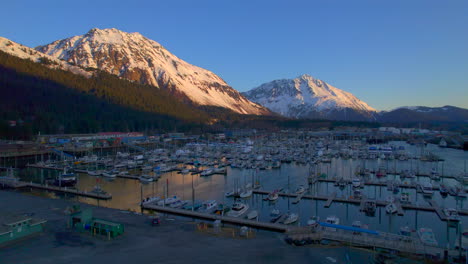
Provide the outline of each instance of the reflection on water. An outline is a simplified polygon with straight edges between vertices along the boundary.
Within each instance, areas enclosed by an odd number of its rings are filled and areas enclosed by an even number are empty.
[[[308,165],[291,164],[282,164],[281,169],[260,171],[228,168],[227,175],[215,175],[204,177],[197,175],[184,175],[173,172],[162,174],[158,181],[146,185],[137,180],[118,178],[112,181],[101,179],[85,174],[80,174],[77,188],[81,190],[91,190],[96,184],[100,184],[103,189],[112,194],[113,198],[107,201],[99,201],[89,198],[64,196],[60,197],[96,205],[121,209],[140,211],[139,204],[142,198],[155,195],[175,195],[185,200],[191,200],[193,194],[196,200],[216,199],[220,203],[232,204],[234,199],[225,197],[224,193],[236,187],[241,187],[258,179],[263,189],[269,191],[281,188],[294,190],[300,185],[307,185],[307,176],[310,169]],[[369,217],[359,211],[359,206],[334,202],[329,208],[324,208],[325,201],[302,200],[299,204],[292,204],[293,199],[281,197],[274,203],[263,201],[263,196],[255,195],[244,201],[259,211],[259,221],[269,221],[271,209],[277,208],[284,212],[289,211],[300,215],[300,225],[305,225],[308,219],[313,216],[320,216],[322,220],[331,215],[335,215],[340,218],[340,224],[351,225],[353,221],[358,220],[367,225],[371,229],[397,233],[402,226],[408,226],[415,230],[421,227],[428,227],[433,229],[441,247],[448,243],[452,245],[457,234],[455,228],[449,227],[446,222],[441,222],[435,213],[430,212],[407,210],[404,216],[388,215],[383,207],[379,207],[374,217]],[[393,170],[413,169],[423,173],[429,173],[433,167],[443,174],[450,175],[458,175],[464,170],[464,163],[468,158],[468,153],[459,150],[449,149],[441,149],[434,145],[428,145],[427,150],[435,153],[446,160],[442,162],[418,162],[414,160],[405,161],[393,160],[346,160],[333,158],[330,164],[321,164],[317,169],[331,177],[338,177],[352,178],[357,166],[373,169],[383,167]],[[337,191],[337,197],[348,197],[352,195],[352,188],[348,185],[342,190],[336,187],[331,183],[321,182],[312,187],[316,194],[327,195]],[[55,177],[59,172],[33,169],[28,169],[21,172],[21,178],[30,181],[43,182],[48,178]],[[437,191],[432,198],[442,207],[467,208],[465,200],[456,199],[452,196],[443,197]],[[384,186],[365,186],[362,193],[370,198],[385,200],[387,196],[394,195]],[[422,195],[413,189],[408,188],[412,201],[420,205],[429,205]],[[419,154],[420,149],[401,142],[394,142],[395,145],[404,145],[409,153]],[[453,179],[443,179],[439,182],[449,186],[457,182]],[[462,221],[464,228],[468,227],[468,218],[463,216]],[[418,182],[431,181],[428,177],[417,177]],[[399,176],[389,175],[386,179],[399,179]],[[59,197],[54,194],[48,193],[49,197]]]

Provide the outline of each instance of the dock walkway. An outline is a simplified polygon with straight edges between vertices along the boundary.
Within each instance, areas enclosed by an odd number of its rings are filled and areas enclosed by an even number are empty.
[[[301,199],[317,200],[321,200],[326,201],[325,206],[334,202],[349,203],[354,204],[360,206],[361,202],[361,199],[357,199],[344,197],[336,197],[336,193],[332,193],[331,195],[314,195],[316,196],[308,195],[304,195]],[[432,206],[428,206],[413,204],[400,204],[401,208],[399,212],[403,212],[403,209],[411,210],[430,211],[435,212],[436,209]],[[384,207],[389,203],[386,201],[375,200],[376,205],[380,207]],[[277,193],[282,197],[291,197],[295,198],[299,195],[296,194],[284,193]],[[252,193],[262,195],[267,195],[271,192],[260,190],[254,190]],[[468,210],[464,209],[461,209],[457,211],[459,215],[468,215]]]
[[[372,249],[379,248],[390,250],[405,254],[425,255],[428,254],[441,257],[443,256],[444,249],[443,248],[424,245],[417,237],[408,237],[389,233],[379,232],[376,234],[369,234],[338,229],[335,232],[325,227],[319,226],[315,228],[307,227],[298,227],[287,232],[288,239],[292,241],[315,241],[319,242],[323,240],[335,241],[341,243],[352,246]]]
[[[44,185],[36,183],[20,181],[18,180],[13,181],[11,180],[0,179],[0,186],[5,186],[16,189],[23,188],[32,188],[45,190],[57,192],[66,193],[80,196],[93,198],[103,200],[108,200],[112,198],[112,194],[103,193],[87,192],[69,188],[65,187],[61,187],[48,185]]]
[[[160,212],[183,216],[188,217],[215,221],[216,220],[220,220],[221,222],[238,225],[246,226],[273,231],[280,232],[286,232],[290,227],[285,225],[273,223],[261,222],[253,220],[249,220],[244,218],[239,218],[219,215],[187,210],[168,207],[160,206],[153,204],[146,204],[141,206],[143,209],[152,210]]]

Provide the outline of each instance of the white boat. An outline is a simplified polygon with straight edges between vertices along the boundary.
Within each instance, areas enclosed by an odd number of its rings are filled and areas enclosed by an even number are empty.
[[[244,191],[239,194],[240,198],[246,198],[251,197],[253,193],[252,189],[248,189]]]
[[[449,221],[453,221],[456,222],[460,221],[460,217],[457,210],[453,208],[447,208],[443,210]]]
[[[389,214],[393,214],[397,212],[397,208],[395,204],[394,203],[390,203],[386,205],[386,209],[385,207],[387,213]]]
[[[431,246],[438,246],[438,243],[432,230],[433,229],[427,228],[420,228],[417,233],[422,243]]]
[[[181,169],[181,174],[184,175],[188,174],[190,172],[189,169],[183,169],[182,171]]]
[[[200,173],[200,176],[209,176],[213,174],[214,174],[214,173],[213,169],[207,169],[203,171]]]
[[[139,178],[140,181],[144,183],[146,183],[153,182],[154,180],[154,178],[149,175],[141,175]]]
[[[295,194],[301,194],[305,192],[306,190],[306,188],[305,187],[301,185],[302,186],[300,186],[295,190]]]
[[[279,197],[279,196],[278,192],[274,191],[276,192],[269,193],[267,197],[268,200],[271,201],[276,201]]]
[[[234,203],[231,209],[227,214],[227,216],[234,217],[238,217],[244,214],[249,208],[250,207],[246,204],[240,203],[241,202],[237,202],[235,203]]]
[[[96,170],[94,171],[87,171],[87,174],[91,176],[100,176],[102,173],[102,171]]]
[[[179,200],[181,200],[176,196],[172,196],[174,197],[165,198],[167,199],[161,200],[159,201],[158,204],[160,206],[166,205],[167,206]]]
[[[104,177],[111,178],[115,178],[117,177],[117,173],[116,173],[112,171],[106,171],[102,173],[103,178]]]
[[[283,224],[285,224],[286,225],[295,223],[299,219],[299,215],[294,213],[290,213],[292,214],[287,214],[285,219],[283,220]]]
[[[329,216],[327,217],[325,222],[329,224],[339,225],[340,221],[338,217],[334,216]],[[329,227],[327,228],[331,231],[336,231],[336,228]]]
[[[119,172],[118,175],[120,176],[124,176],[129,174],[129,172],[125,170],[123,170]]]
[[[247,214],[246,218],[250,220],[255,219],[258,217],[258,211],[254,210],[252,211],[251,211]]]
[[[141,170],[144,171],[150,171],[154,168],[153,167],[148,165],[146,166],[141,167]]]
[[[361,180],[358,178],[353,178],[352,181],[352,186],[355,188],[359,188],[361,185]]]
[[[202,207],[199,209],[206,212],[208,212],[215,209],[217,206],[218,205],[216,200],[208,200],[202,203]]]
[[[157,202],[161,200],[161,198],[157,196],[153,196],[155,197],[148,197],[144,199],[141,203],[143,205],[144,205]]]
[[[310,226],[314,226],[318,225],[318,223],[320,219],[320,217],[318,216],[313,216],[309,218],[307,222],[307,225]]]
[[[426,196],[432,196],[434,192],[433,187],[433,185],[429,182],[424,182],[421,187],[423,195]]]
[[[225,197],[231,197],[236,195],[240,193],[240,189],[235,190],[235,189],[232,190],[225,193]]]

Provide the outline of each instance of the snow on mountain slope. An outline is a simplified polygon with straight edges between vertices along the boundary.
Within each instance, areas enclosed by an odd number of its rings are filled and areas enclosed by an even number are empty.
[[[288,117],[301,118],[316,118],[347,119],[348,114],[353,119],[372,119],[376,110],[350,93],[334,87],[321,80],[316,79],[306,74],[293,79],[287,79],[277,80],[263,84],[243,94],[252,101],[264,106],[275,112]]]
[[[28,59],[38,63],[42,63],[51,68],[56,68],[73,72],[73,73],[82,75],[88,78],[92,76],[92,73],[88,72],[81,68],[76,66],[71,65],[66,62],[39,52],[33,49],[17,43],[5,38],[0,37],[0,50],[14,56],[24,59]]]
[[[189,99],[197,104],[224,107],[242,114],[266,114],[270,113],[267,109],[248,100],[236,90],[231,87],[217,75],[207,70],[190,64],[180,59],[171,53],[158,43],[145,37],[138,33],[128,33],[113,29],[96,29],[92,29],[86,34],[56,41],[50,44],[37,47],[36,50],[65,61],[84,67],[97,68],[130,80],[167,89],[177,96]]]

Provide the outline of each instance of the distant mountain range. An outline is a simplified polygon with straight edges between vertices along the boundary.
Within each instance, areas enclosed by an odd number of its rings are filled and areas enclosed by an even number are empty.
[[[92,80],[99,80],[98,88],[86,88],[97,86],[92,82],[78,87],[72,83],[72,77],[67,74],[66,82],[62,83],[65,87],[70,87],[116,104],[136,110],[171,116],[179,120],[191,120],[197,123],[206,122],[212,124],[219,121],[240,120],[235,115],[251,115],[275,117],[281,115],[291,119],[322,119],[352,121],[365,121],[402,124],[438,122],[461,123],[466,124],[468,119],[468,110],[451,106],[439,107],[403,107],[388,111],[378,111],[352,94],[306,74],[293,79],[284,79],[271,81],[244,93],[240,93],[215,74],[207,70],[190,64],[178,58],[158,43],[145,37],[138,33],[128,33],[113,29],[92,29],[86,34],[56,41],[33,49],[0,37],[0,50],[12,56],[30,60],[52,70],[62,70]],[[104,72],[135,84],[121,83],[102,74]],[[37,66],[34,70],[26,73],[35,77],[42,76]],[[12,65],[0,61],[0,65],[12,69]],[[23,69],[32,66],[24,64]],[[53,76],[49,71],[46,76]],[[105,81],[112,82],[106,86]],[[8,60],[9,56],[1,56]]]
[[[322,80],[316,79],[309,75],[305,74],[294,79],[289,79],[275,80],[261,85],[243,94],[250,100],[266,107],[275,112],[287,117],[294,118],[307,118],[311,119],[315,118],[341,120],[366,121],[375,121],[376,110],[350,93],[339,89],[328,84]]]
[[[429,123],[433,122],[454,123],[463,123],[468,124],[468,109],[461,108],[452,106],[434,107],[416,106],[410,107],[402,107],[389,111],[380,111],[377,118],[379,122],[386,123]]]

